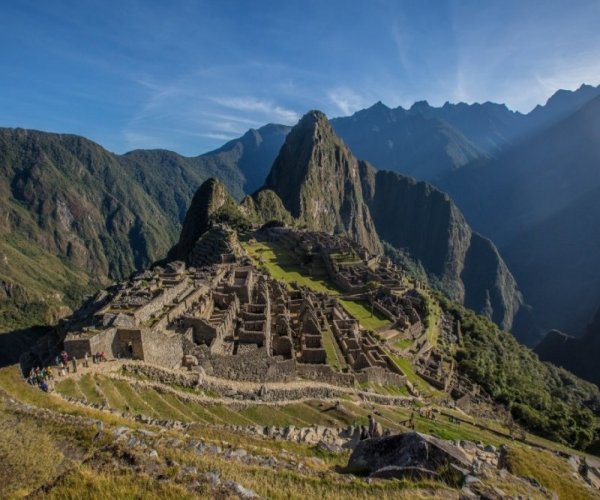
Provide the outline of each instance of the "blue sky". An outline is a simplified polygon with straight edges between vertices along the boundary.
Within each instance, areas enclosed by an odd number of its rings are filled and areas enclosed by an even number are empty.
[[[560,88],[575,89],[582,83],[600,84],[600,0],[443,1],[431,0],[391,1],[292,1],[158,1],[146,0],[0,1],[0,125],[82,134],[119,153],[138,148],[167,148],[192,156],[217,147],[247,130],[271,122],[292,124],[306,111],[317,107],[331,117],[350,114],[379,100],[392,107],[424,99],[437,106],[449,102],[502,102],[525,113]]]

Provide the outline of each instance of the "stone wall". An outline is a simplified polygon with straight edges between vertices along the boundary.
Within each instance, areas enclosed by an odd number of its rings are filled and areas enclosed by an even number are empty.
[[[180,368],[183,357],[183,342],[184,336],[178,333],[164,332],[158,332],[147,329],[142,331],[143,359],[145,362],[171,368]]]
[[[308,364],[297,363],[296,368],[297,376],[307,379],[349,387],[353,387],[355,383],[355,379],[353,374],[341,373],[335,372],[328,365]]]
[[[400,375],[379,367],[369,367],[355,374],[356,381],[360,384],[370,382],[385,385],[402,386],[406,386],[406,376]]]
[[[147,304],[137,309],[133,314],[136,320],[140,323],[147,321],[151,316],[159,311],[166,305],[171,303],[179,294],[185,290],[188,285],[188,279],[186,278],[176,285],[170,288],[163,289],[162,293],[153,299]]]
[[[64,348],[69,354],[78,358],[83,358],[86,352],[91,355],[97,352],[103,352],[110,358],[115,356],[114,352],[116,348],[116,328],[110,328],[93,334],[87,333],[80,335],[71,334],[67,336],[64,342]]]
[[[290,360],[284,361],[277,357],[273,357],[269,356],[265,348],[260,348],[248,353],[234,356],[226,356],[213,354],[207,359],[212,367],[212,374],[217,377],[238,380],[264,382],[282,382],[293,380],[296,376],[296,365],[294,360]]]

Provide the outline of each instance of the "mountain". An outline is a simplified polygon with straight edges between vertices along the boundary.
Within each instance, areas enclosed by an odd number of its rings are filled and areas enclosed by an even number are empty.
[[[368,209],[364,201],[359,174],[359,163],[347,147],[334,133],[332,127],[323,113],[316,111],[311,111],[304,116],[288,135],[280,151],[264,184],[264,189],[271,190],[282,200],[284,206],[297,221],[301,225],[313,230],[322,230],[328,232],[344,232],[373,253],[380,253],[382,248]]]
[[[415,102],[408,110],[401,107],[392,109],[379,102],[369,108],[359,111],[348,117],[335,118],[331,122],[336,132],[349,146],[356,155],[380,167],[433,182],[444,190],[446,185],[437,182],[440,177],[447,176],[467,165],[485,163],[515,144],[557,123],[600,95],[600,86],[583,85],[575,91],[559,90],[543,105],[538,106],[528,114],[512,111],[505,105],[491,102],[468,104],[462,102],[455,104],[447,102],[441,107],[430,106],[426,101]]]
[[[492,242],[472,231],[461,212],[448,196],[425,182],[418,182],[395,172],[377,171],[364,161],[361,165],[361,178],[366,201],[381,239],[400,249],[406,250],[411,257],[420,262],[426,271],[447,295],[475,311],[486,313],[494,322],[506,330],[513,329],[522,341],[529,344],[536,341],[535,330],[531,329],[526,319],[528,312],[515,280]]]
[[[167,151],[137,151],[121,156],[110,153],[96,143],[75,135],[55,134],[19,129],[0,129],[0,273],[0,331],[56,320],[78,304],[84,294],[111,280],[125,276],[164,256],[176,239],[183,215],[198,185],[211,175],[219,175],[232,191],[241,195],[242,174],[233,167],[228,169],[209,168],[207,160],[196,162]]]
[[[549,332],[535,350],[541,359],[562,367],[572,372],[578,376],[600,386],[600,373],[598,369],[598,361],[600,354],[600,309],[599,307],[592,321],[588,326],[585,335],[579,338],[554,330]]]
[[[357,156],[365,159],[381,168],[393,170],[425,180],[432,180],[445,173],[461,167],[478,158],[486,155],[456,129],[442,120],[419,113],[405,110],[401,108],[391,109],[379,102],[369,108],[359,111],[349,117],[336,118],[330,121],[336,132]]]
[[[570,331],[581,330],[593,312],[600,289],[600,280],[589,270],[598,268],[597,250],[600,240],[597,229],[597,216],[600,212],[598,193],[600,193],[600,97],[596,97],[572,114],[551,127],[509,149],[492,161],[467,167],[443,179],[440,183],[453,197],[476,229],[484,230],[500,247],[524,292],[546,327]]]
[[[453,298],[480,312],[485,312],[504,329],[511,329],[518,314],[525,315],[522,298],[515,281],[493,244],[472,231],[459,210],[449,197],[432,186],[394,172],[378,171],[368,163],[357,160],[344,144],[334,133],[324,114],[310,111],[289,133],[265,183],[265,189],[272,191],[280,198],[284,206],[300,225],[312,230],[345,233],[375,253],[381,250],[381,240],[408,253]],[[524,341],[532,342],[525,329],[526,322],[522,321],[523,330],[519,332]]]
[[[224,169],[240,170],[244,177],[242,187],[243,193],[253,193],[262,186],[277,155],[285,139],[291,128],[284,125],[268,124],[258,129],[250,129],[241,137],[228,142],[220,148],[195,158],[196,161],[202,162],[205,167],[212,166],[218,170]],[[237,199],[241,199],[240,192],[230,193]]]

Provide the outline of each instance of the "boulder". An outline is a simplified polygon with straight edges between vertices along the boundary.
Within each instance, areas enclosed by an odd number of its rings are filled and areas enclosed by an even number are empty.
[[[447,470],[452,466],[468,469],[470,462],[464,451],[450,443],[429,435],[413,432],[407,433],[368,439],[359,442],[350,457],[348,464],[350,470],[358,470],[372,474],[376,473],[382,469],[395,466],[394,472],[405,473],[399,469],[409,468],[422,469],[429,472],[437,473],[439,469],[443,468]]]
[[[198,365],[198,360],[196,356],[188,354],[187,354],[183,356],[183,363],[182,363],[184,367],[194,367]]]

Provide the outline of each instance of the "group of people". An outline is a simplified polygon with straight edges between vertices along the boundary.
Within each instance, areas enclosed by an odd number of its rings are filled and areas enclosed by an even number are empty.
[[[31,369],[26,381],[31,385],[35,385],[45,392],[51,392],[53,389],[54,373],[50,367],[36,367]],[[58,376],[62,377],[70,373],[76,373],[78,368],[78,359],[74,356],[63,350],[60,354],[55,357],[55,362]],[[84,367],[88,367],[90,356],[94,364],[106,361],[108,361],[104,352],[98,352],[90,355],[86,352],[82,360]]]
[[[28,377],[26,382],[32,385],[37,386],[44,392],[49,392],[52,390],[53,386],[54,375],[50,367],[44,368],[36,367],[31,369]]]

